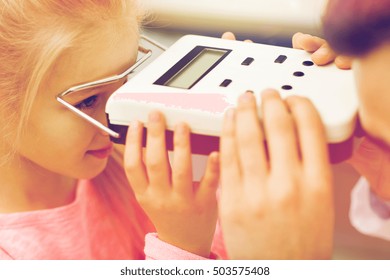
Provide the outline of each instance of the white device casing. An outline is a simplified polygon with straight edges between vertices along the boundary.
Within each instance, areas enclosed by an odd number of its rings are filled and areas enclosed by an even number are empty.
[[[283,47],[227,40],[216,38],[193,35],[186,35],[180,39],[140,72],[115,92],[109,99],[106,106],[106,112],[111,124],[127,126],[132,120],[137,120],[147,123],[148,115],[151,110],[157,109],[164,113],[168,129],[172,130],[179,121],[188,123],[193,133],[219,137],[224,113],[230,107],[234,107],[237,102],[238,96],[247,90],[253,90],[259,106],[261,101],[260,95],[261,91],[267,88],[273,88],[279,91],[282,97],[293,95],[305,96],[311,100],[318,111],[325,126],[328,143],[339,143],[351,137],[355,127],[358,105],[355,86],[352,71],[339,69],[333,64],[322,66],[305,66],[302,62],[311,61],[310,56],[306,51]],[[198,45],[232,50],[229,54],[216,66],[189,89],[178,88],[155,84],[156,81],[194,48]],[[274,63],[281,54],[288,58],[282,63]],[[250,65],[241,65],[248,56],[254,59]],[[220,85],[226,79],[232,80],[226,88]],[[296,72],[304,73],[304,76],[294,76]],[[285,90],[282,86],[291,86],[291,90]]]

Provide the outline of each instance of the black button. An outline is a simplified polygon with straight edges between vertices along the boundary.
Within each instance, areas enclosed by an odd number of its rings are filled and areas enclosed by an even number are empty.
[[[312,66],[315,64],[311,61],[304,61],[302,64],[305,66]]]
[[[250,57],[247,57],[241,64],[241,65],[248,66],[254,61],[254,58]]]
[[[284,90],[292,90],[293,87],[290,85],[283,85],[282,88]]]
[[[274,62],[277,63],[278,63],[282,64],[287,58],[287,56],[283,55],[279,55]]]
[[[230,85],[232,81],[233,80],[227,79],[225,79],[220,85],[220,87],[226,87]]]
[[[292,74],[297,77],[301,77],[305,75],[304,73],[300,71],[297,71]]]

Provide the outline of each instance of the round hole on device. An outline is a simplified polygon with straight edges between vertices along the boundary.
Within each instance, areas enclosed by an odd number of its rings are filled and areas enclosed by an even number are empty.
[[[294,88],[290,85],[283,85],[281,88],[284,90],[291,90]]]
[[[292,74],[297,77],[301,77],[305,75],[304,73],[300,71],[297,71]]]
[[[304,61],[302,64],[305,66],[312,66],[315,64],[311,61]]]

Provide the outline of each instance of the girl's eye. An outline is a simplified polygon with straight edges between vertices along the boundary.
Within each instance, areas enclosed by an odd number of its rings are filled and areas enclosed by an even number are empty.
[[[81,102],[75,105],[76,108],[80,110],[84,110],[94,108],[98,100],[98,96],[96,95],[94,95],[85,99]]]

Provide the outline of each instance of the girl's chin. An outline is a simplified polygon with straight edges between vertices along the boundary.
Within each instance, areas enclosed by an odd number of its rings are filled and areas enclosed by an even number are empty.
[[[96,161],[92,163],[89,160],[88,162],[83,169],[83,171],[77,177],[81,179],[91,179],[99,175],[99,174],[103,172],[107,165],[108,160],[107,158],[102,160]]]

